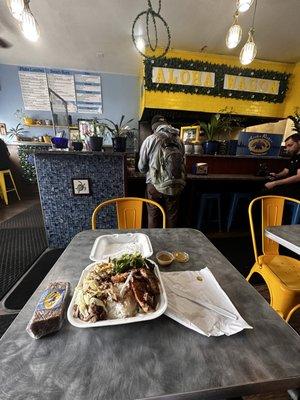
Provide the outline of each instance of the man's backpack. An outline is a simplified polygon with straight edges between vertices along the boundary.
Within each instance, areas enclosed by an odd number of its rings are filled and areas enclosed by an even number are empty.
[[[158,192],[168,195],[177,195],[182,191],[185,185],[185,169],[183,152],[181,144],[177,138],[171,135],[167,135],[162,133],[158,133],[159,140],[157,146],[157,150],[154,155],[155,158],[150,169],[151,182]]]

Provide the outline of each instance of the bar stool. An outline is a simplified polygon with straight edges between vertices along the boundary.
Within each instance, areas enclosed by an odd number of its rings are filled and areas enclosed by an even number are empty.
[[[236,192],[234,193],[233,193],[230,206],[227,223],[227,231],[228,233],[230,229],[233,222],[233,220],[235,216],[238,204],[241,199],[246,199],[250,201],[252,194],[250,193],[244,193]]]
[[[218,222],[219,232],[221,232],[221,193],[203,193],[201,196],[200,205],[197,223],[197,230],[201,230],[203,226],[203,220],[204,212],[206,211],[207,207],[209,201],[215,201],[217,206],[217,218],[211,221],[214,222]]]
[[[296,224],[298,224],[300,221],[300,206],[299,204],[295,204],[291,202],[288,202],[288,204],[291,210],[291,225]]]
[[[8,170],[1,170],[0,173],[0,195],[3,199],[6,205],[8,205],[8,198],[7,193],[10,192],[16,192],[16,194],[19,200],[21,200],[16,187],[13,177],[11,173],[10,169],[6,169]],[[10,179],[13,188],[7,189],[5,179],[5,178],[7,175]]]

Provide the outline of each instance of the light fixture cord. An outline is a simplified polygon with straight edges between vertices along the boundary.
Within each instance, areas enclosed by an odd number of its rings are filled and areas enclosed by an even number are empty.
[[[255,20],[256,11],[257,7],[257,1],[259,0],[255,0],[254,13],[253,11],[252,24],[251,31],[254,32],[255,30],[254,26]]]

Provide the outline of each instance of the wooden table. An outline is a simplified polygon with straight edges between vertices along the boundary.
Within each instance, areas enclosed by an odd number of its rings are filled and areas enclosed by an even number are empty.
[[[73,291],[83,269],[90,263],[89,254],[94,241],[100,234],[117,233],[113,230],[85,231],[75,237],[2,338],[0,344],[1,363],[0,370],[0,398],[7,400],[17,399],[44,400],[75,400],[186,399],[190,400],[221,399],[250,394],[300,387],[300,340],[296,332],[277,315],[256,291],[208,240],[200,231],[185,229],[141,230],[150,236],[154,253],[160,250],[186,250],[191,257],[187,264],[174,263],[163,271],[198,270],[205,266],[209,267],[242,316],[254,328],[229,337],[224,336],[208,338],[188,329],[165,316],[148,322],[91,329],[79,329],[72,326],[66,321],[59,333],[37,340],[32,339],[25,330],[43,289],[52,281],[70,281]]]
[[[267,227],[265,230],[265,235],[270,239],[291,250],[299,255],[300,255],[300,225],[280,225],[282,226]]]

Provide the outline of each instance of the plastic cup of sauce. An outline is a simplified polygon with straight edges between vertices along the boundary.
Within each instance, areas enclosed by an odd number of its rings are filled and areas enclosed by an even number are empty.
[[[160,265],[165,266],[170,265],[174,259],[174,255],[171,253],[167,251],[159,251],[156,255],[157,260]]]

